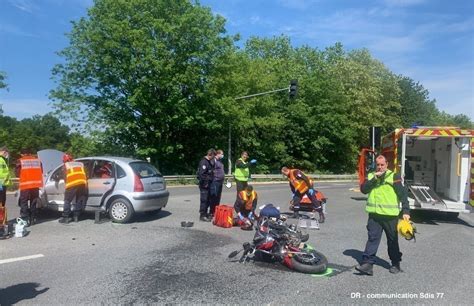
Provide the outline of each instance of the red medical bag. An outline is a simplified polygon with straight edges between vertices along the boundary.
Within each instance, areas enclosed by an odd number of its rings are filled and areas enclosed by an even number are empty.
[[[232,206],[224,205],[220,205],[216,206],[213,223],[214,225],[225,228],[229,228],[233,226],[233,208]]]

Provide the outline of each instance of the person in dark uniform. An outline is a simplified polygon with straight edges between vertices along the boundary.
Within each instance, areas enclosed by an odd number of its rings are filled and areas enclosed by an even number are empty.
[[[220,204],[221,197],[222,191],[225,175],[224,166],[222,162],[224,155],[223,151],[219,149],[216,153],[214,161],[215,168],[214,169],[214,175],[213,180],[211,184],[211,188],[210,192],[211,196],[210,210],[210,214],[211,220],[214,214],[216,206]]]
[[[200,197],[200,206],[199,210],[200,216],[200,221],[209,222],[212,220],[209,217],[208,213],[211,203],[211,184],[214,178],[214,169],[215,167],[214,162],[214,158],[216,154],[215,149],[211,149],[207,151],[207,155],[203,157],[199,163],[198,168],[197,175],[199,183]]]

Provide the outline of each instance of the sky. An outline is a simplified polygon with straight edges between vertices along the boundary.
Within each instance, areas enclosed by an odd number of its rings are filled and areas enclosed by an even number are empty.
[[[430,99],[436,99],[438,108],[450,114],[464,114],[474,120],[474,1],[465,0],[293,0],[200,0],[201,5],[210,7],[213,13],[225,17],[228,34],[240,34],[242,43],[252,36],[269,37],[287,35],[294,46],[306,45],[323,49],[340,41],[347,50],[367,48],[373,56],[384,63],[392,72],[409,77],[421,83],[430,93]],[[51,77],[51,68],[62,60],[56,53],[70,44],[65,34],[71,31],[71,21],[87,15],[87,7],[93,5],[93,0],[0,0],[0,70],[7,73],[8,91],[0,90],[0,101],[5,115],[23,119],[37,114],[42,115],[53,110],[48,99],[48,92],[56,86]]]

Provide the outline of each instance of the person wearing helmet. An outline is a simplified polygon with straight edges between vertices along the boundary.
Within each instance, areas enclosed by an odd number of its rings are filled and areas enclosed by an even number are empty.
[[[63,166],[65,177],[65,183],[64,206],[62,218],[58,219],[59,223],[68,224],[71,220],[70,216],[71,214],[71,204],[74,199],[76,199],[75,208],[73,214],[74,221],[78,222],[80,214],[85,206],[87,198],[87,180],[83,163],[74,161],[72,156],[66,153],[63,157]]]
[[[388,252],[391,262],[391,266],[389,270],[392,273],[398,273],[402,271],[400,265],[402,254],[399,249],[397,226],[400,212],[399,204],[401,201],[402,207],[403,220],[410,221],[409,203],[407,197],[407,192],[402,182],[400,175],[395,173],[388,169],[388,163],[386,159],[383,155],[379,155],[376,159],[376,168],[375,172],[370,172],[360,187],[361,192],[369,195],[365,209],[369,216],[367,225],[368,237],[361,264],[355,268],[361,273],[368,275],[373,275],[373,265],[375,262],[375,258],[381,239],[383,230],[387,238]]]
[[[298,169],[290,169],[286,167],[282,167],[281,173],[288,178],[291,190],[293,193],[293,197],[292,202],[294,213],[297,218],[300,207],[300,203],[304,195],[306,195],[313,205],[313,209],[319,213],[319,222],[324,224],[325,216],[322,207],[322,202],[317,199],[316,196],[317,192],[314,190],[313,181],[300,170]]]
[[[236,200],[234,205],[234,209],[237,214],[237,218],[235,220],[234,224],[241,226],[242,229],[247,229],[252,226],[252,222],[255,218],[255,210],[257,206],[258,197],[256,192],[251,185],[247,185],[245,189],[239,192]]]
[[[16,165],[16,174],[19,179],[19,186],[20,194],[19,199],[20,213],[20,217],[26,221],[28,226],[32,225],[36,223],[36,205],[39,198],[39,188],[43,187],[43,171],[41,162],[37,156],[32,154],[30,149],[22,149],[21,156]]]

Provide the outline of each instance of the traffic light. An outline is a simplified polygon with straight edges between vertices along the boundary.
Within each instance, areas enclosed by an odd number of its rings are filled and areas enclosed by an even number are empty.
[[[290,81],[289,92],[289,98],[291,99],[296,97],[297,93],[298,85],[298,81],[295,79],[294,79]]]

